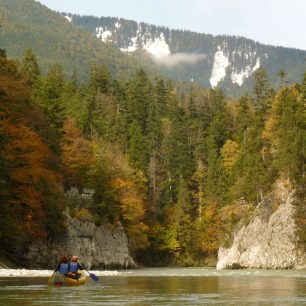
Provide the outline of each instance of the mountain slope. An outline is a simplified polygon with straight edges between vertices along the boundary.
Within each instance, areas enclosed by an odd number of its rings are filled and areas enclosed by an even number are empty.
[[[85,31],[77,28],[72,25],[64,18],[57,13],[52,11],[38,2],[31,0],[0,0],[0,47],[6,49],[9,56],[16,58],[21,58],[27,48],[32,48],[34,52],[37,56],[44,71],[53,63],[58,62],[63,65],[65,71],[71,73],[76,70],[82,79],[88,72],[89,68],[92,63],[103,63],[107,64],[111,71],[115,72],[124,77],[131,73],[131,66],[135,67],[136,63],[130,59],[123,53],[109,45],[103,43]]]
[[[227,89],[228,93],[241,91],[250,86],[250,77],[257,68],[262,67],[266,69],[272,81],[275,85],[279,83],[277,73],[283,69],[287,75],[288,82],[297,82],[301,80],[305,66],[306,51],[294,49],[264,45],[246,38],[233,36],[215,36],[187,31],[175,30],[118,18],[69,15],[63,13],[70,22],[94,34],[95,36],[126,53],[132,54],[141,50],[151,55],[153,60],[159,65],[158,70],[166,73],[170,76],[182,81],[192,81],[206,87],[220,86]]]
[[[68,75],[76,71],[82,80],[87,77],[89,68],[92,63],[106,64],[114,76],[119,79],[129,77],[138,67],[143,66],[152,72],[169,77],[174,80],[186,82],[193,82],[205,87],[212,87],[219,86],[224,89],[227,95],[236,97],[252,87],[251,75],[260,66],[267,70],[273,84],[277,87],[280,81],[277,75],[281,69],[287,73],[286,79],[289,83],[301,81],[305,66],[306,51],[279,47],[267,46],[242,37],[226,36],[215,36],[165,28],[123,19],[72,15],[63,13],[64,17],[33,0],[0,0],[0,48],[5,48],[10,57],[21,58],[27,48],[32,48],[38,58],[43,71],[56,62],[62,64]]]

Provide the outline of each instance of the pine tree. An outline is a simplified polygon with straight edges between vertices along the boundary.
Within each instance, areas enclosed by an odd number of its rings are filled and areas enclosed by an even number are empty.
[[[190,215],[191,205],[191,200],[186,181],[182,178],[180,178],[178,189],[178,197],[174,212],[173,224],[175,231],[176,235],[176,239],[179,245],[179,252],[182,259],[186,258],[191,250],[191,246],[193,239],[192,234],[192,220]]]
[[[225,174],[220,153],[220,151],[226,141],[228,137],[226,114],[224,98],[223,94],[219,90],[215,90],[211,92],[211,98],[213,103],[211,107],[212,119],[210,123],[209,130],[206,141],[208,153],[207,158],[207,173],[206,189],[205,191],[206,195],[206,199],[209,203],[212,201],[223,205],[226,200],[227,188],[228,188]]]
[[[94,65],[91,67],[90,80],[90,87],[91,87],[95,94],[99,92],[99,93],[106,94],[110,93],[112,80],[111,81],[111,76],[108,68],[104,65],[100,66]]]
[[[204,204],[205,196],[206,175],[207,168],[206,170],[206,168],[201,160],[198,160],[196,170],[193,175],[191,181],[192,182],[193,200],[196,203],[197,209],[194,219],[201,219],[202,217],[202,212]]]
[[[238,144],[242,143],[245,139],[247,130],[249,128],[251,121],[251,116],[252,116],[250,108],[250,98],[247,93],[239,99],[239,104],[237,114],[235,132],[235,139],[236,137]]]
[[[256,112],[262,122],[263,122],[268,113],[268,109],[270,108],[271,100],[271,98],[273,94],[273,90],[270,83],[267,72],[262,68],[260,68],[255,71],[253,75],[254,81],[254,104]]]
[[[32,86],[37,80],[40,76],[40,69],[36,58],[32,50],[31,49],[27,49],[24,55],[22,62],[22,71],[25,75],[27,79],[29,85]]]
[[[139,70],[136,75],[134,79],[132,79],[128,87],[127,92],[127,114],[129,122],[132,123],[135,119],[139,125],[144,133],[148,127],[146,126],[148,114],[149,105],[151,104],[151,96],[152,86],[149,80],[148,76],[144,70]]]
[[[145,171],[147,163],[147,155],[145,138],[143,136],[141,127],[138,122],[134,120],[131,125],[129,131],[129,143],[128,154],[129,160],[132,166],[136,169]]]
[[[34,93],[35,99],[49,117],[51,122],[56,129],[59,135],[61,134],[64,120],[65,120],[64,113],[64,106],[61,97],[63,93],[65,83],[63,70],[60,65],[56,64],[57,65],[52,66],[47,75],[42,80],[40,85],[36,88]]]
[[[120,205],[118,197],[116,193],[116,189],[113,183],[114,178],[114,174],[111,168],[111,162],[108,157],[102,142],[92,141],[91,144],[92,152],[92,156],[90,164],[84,166],[88,166],[88,186],[94,190],[94,202],[90,208],[90,212],[93,214],[94,220],[97,225],[108,223],[108,224],[115,225],[118,223],[120,216]]]

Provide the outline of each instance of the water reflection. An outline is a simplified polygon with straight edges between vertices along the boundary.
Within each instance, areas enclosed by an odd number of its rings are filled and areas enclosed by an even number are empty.
[[[303,300],[305,301],[306,293],[306,287],[303,288],[303,282],[305,286],[305,279],[272,277],[244,277],[240,278],[232,278],[229,282],[228,278],[220,278],[220,291],[230,300],[238,300],[242,301],[246,299],[251,303],[260,302],[269,304],[270,303],[280,304],[290,302],[294,303]]]
[[[139,271],[123,276],[100,277],[100,283],[91,282],[87,285],[74,288],[65,287],[55,288],[46,286],[47,278],[0,279],[0,305],[24,305],[63,305],[67,306],[74,305],[201,305],[205,304],[222,305],[300,305],[306,304],[306,278],[293,276],[288,272],[287,277],[284,271],[281,277],[273,272],[267,272],[257,275],[248,275],[234,272],[229,276],[228,272],[218,272],[218,276],[213,276],[214,272],[208,276],[179,276],[180,271],[175,268],[175,275],[167,276],[158,276],[158,272],[163,275],[164,269],[154,270],[154,276]]]

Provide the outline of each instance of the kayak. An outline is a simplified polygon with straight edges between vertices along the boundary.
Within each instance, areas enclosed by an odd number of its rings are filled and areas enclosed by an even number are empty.
[[[88,278],[84,273],[82,270],[80,277],[78,278],[80,279],[74,279],[67,277],[66,277],[62,274],[58,272],[53,273],[49,278],[48,281],[48,285],[51,286],[61,287],[64,286],[76,286],[83,285],[87,282]]]

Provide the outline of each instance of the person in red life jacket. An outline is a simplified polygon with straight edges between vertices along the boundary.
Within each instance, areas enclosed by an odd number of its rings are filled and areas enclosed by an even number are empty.
[[[75,279],[78,279],[79,277],[78,271],[81,270],[85,269],[84,268],[81,264],[78,263],[78,257],[76,256],[72,256],[69,264],[69,268],[68,277]]]
[[[56,267],[54,271],[55,272],[59,272],[64,275],[67,276],[69,272],[69,265],[68,260],[66,256],[62,255],[59,260],[59,262]]]

